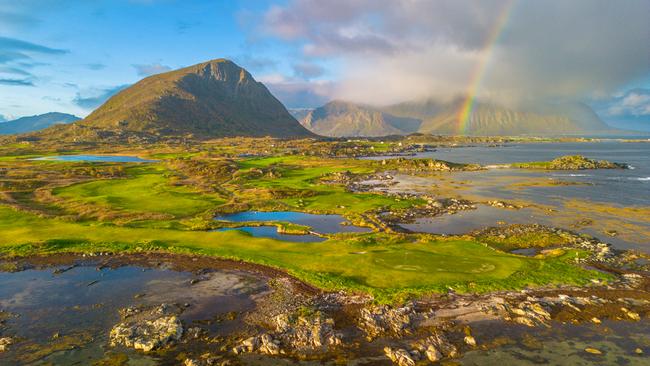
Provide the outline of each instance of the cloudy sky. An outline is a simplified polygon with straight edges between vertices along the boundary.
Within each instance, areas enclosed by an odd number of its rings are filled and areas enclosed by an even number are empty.
[[[230,58],[250,71],[289,107],[314,107],[334,98],[374,104],[385,104],[408,100],[430,98],[443,100],[474,93],[478,98],[508,104],[535,103],[540,100],[585,101],[594,107],[602,118],[614,125],[650,129],[650,21],[650,0],[570,0],[283,0],[0,0],[0,120],[58,110],[85,116],[109,96],[145,76],[220,57]]]

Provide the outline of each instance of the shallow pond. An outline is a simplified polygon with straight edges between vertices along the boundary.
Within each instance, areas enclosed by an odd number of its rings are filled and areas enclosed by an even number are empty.
[[[548,218],[542,217],[537,210],[527,209],[518,209],[520,210],[497,208],[486,205],[477,205],[477,209],[461,211],[454,214],[445,214],[434,217],[417,218],[414,223],[402,224],[400,226],[411,231],[438,234],[446,234],[453,235],[462,234],[488,227],[511,224],[524,224],[534,222],[542,224],[549,224]]]
[[[479,344],[494,343],[502,343],[503,346],[485,350],[478,350],[467,352],[458,360],[460,364],[469,366],[490,365],[520,365],[524,366],[543,365],[620,365],[638,366],[650,364],[648,353],[650,349],[650,325],[647,321],[635,322],[619,322],[605,321],[601,324],[573,325],[553,324],[552,328],[533,328],[510,326],[505,327],[487,323],[475,331],[481,334],[476,337]],[[588,348],[597,349],[602,354],[593,354],[584,350]]]
[[[146,162],[155,162],[156,160],[143,159],[136,156],[116,155],[85,155],[82,154],[78,155],[70,155],[48,156],[32,159],[30,160],[51,161],[76,162]]]
[[[313,231],[323,234],[329,234],[345,232],[368,232],[373,231],[368,228],[343,224],[347,220],[339,215],[321,215],[290,211],[275,211],[271,212],[253,211],[244,212],[222,215],[215,217],[215,220],[219,220],[233,222],[268,222],[272,221],[293,223],[294,224],[307,226],[311,227]]]
[[[306,234],[308,235],[293,235],[278,233],[277,231],[277,227],[273,226],[243,226],[245,227],[229,228],[223,228],[215,230],[217,231],[225,231],[238,230],[249,233],[253,236],[262,237],[266,237],[280,240],[298,242],[321,242],[327,239],[316,235]]]
[[[43,269],[33,269],[9,273],[0,271],[0,309],[5,319],[4,323],[0,321],[0,334],[16,339],[6,352],[0,353],[0,365],[21,364],[90,365],[112,353],[126,354],[132,364],[144,365],[153,364],[171,364],[164,359],[108,345],[108,335],[112,326],[119,322],[119,310],[129,306],[168,304],[187,304],[188,308],[180,315],[184,325],[201,324],[209,330],[214,337],[238,330],[242,325],[241,317],[227,317],[215,326],[208,326],[206,322],[222,317],[231,312],[240,313],[254,307],[254,296],[267,291],[266,283],[261,279],[245,273],[233,271],[210,271],[199,275],[165,268],[165,264],[154,268],[131,265],[115,268],[98,268],[92,265],[85,265],[74,267],[60,266]]]

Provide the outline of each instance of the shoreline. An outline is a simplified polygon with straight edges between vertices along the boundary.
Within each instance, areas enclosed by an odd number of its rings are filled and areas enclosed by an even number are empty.
[[[376,305],[368,298],[337,292],[323,292],[278,270],[258,265],[202,256],[153,253],[88,256],[61,254],[15,258],[16,270],[45,269],[64,266],[57,273],[61,274],[76,267],[91,266],[114,269],[125,266],[134,266],[154,269],[162,268],[204,275],[213,271],[241,272],[259,276],[272,285],[270,292],[258,299],[255,308],[244,316],[244,322],[250,326],[249,331],[228,336],[224,341],[230,348],[217,352],[220,358],[233,359],[258,354],[283,359],[329,361],[341,354],[353,354],[390,359],[396,365],[410,365],[409,359],[415,361],[454,359],[474,350],[499,349],[498,345],[486,344],[486,335],[479,330],[483,322],[491,322],[500,327],[551,328],[568,321],[574,324],[597,324],[608,321],[623,322],[647,321],[650,311],[650,278],[632,275],[628,275],[611,284],[593,283],[588,287],[564,286],[513,291],[500,291],[483,294],[447,294],[429,295],[397,305]],[[176,345],[187,341],[181,337],[164,343],[156,354],[164,359],[168,355],[174,355]],[[187,355],[187,359],[206,366],[201,357]],[[437,350],[429,353],[417,351],[420,346],[433,347]],[[184,337],[189,336],[189,326],[183,323]],[[195,341],[202,345],[207,339],[199,337]],[[182,306],[171,313],[183,314]],[[283,329],[284,321],[295,325]],[[149,308],[142,308],[143,314],[147,313]],[[170,303],[174,310],[178,306]],[[313,310],[305,312],[305,307]]]

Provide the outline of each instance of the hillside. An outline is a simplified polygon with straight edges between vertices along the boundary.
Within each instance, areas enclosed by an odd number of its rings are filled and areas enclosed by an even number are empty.
[[[334,101],[315,109],[305,114],[300,123],[314,133],[325,136],[337,137],[358,136],[370,136],[403,135],[417,131],[420,124],[419,120],[412,118],[407,118],[397,117],[390,114],[368,106],[359,105],[352,103],[340,101]]]
[[[262,83],[256,82],[249,72],[228,60],[218,59],[177,70],[148,77],[116,94],[82,121],[76,123],[67,130],[54,130],[47,133],[81,136],[95,135],[102,136],[134,134],[164,136],[189,134],[200,137],[251,136],[296,137],[313,136],[310,132],[300,125]]]
[[[24,117],[9,121],[0,123],[0,134],[16,134],[30,132],[40,130],[49,127],[53,125],[70,123],[79,120],[80,118],[74,115],[56,112],[51,112],[44,114]]]

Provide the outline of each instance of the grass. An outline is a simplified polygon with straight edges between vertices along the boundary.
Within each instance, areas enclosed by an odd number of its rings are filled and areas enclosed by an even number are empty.
[[[503,289],[514,289],[532,285],[563,283],[585,284],[592,278],[607,278],[605,274],[580,268],[570,262],[575,253],[553,258],[528,258],[497,251],[475,241],[454,239],[439,239],[428,235],[364,234],[341,234],[321,243],[295,243],[253,237],[238,231],[204,232],[143,228],[121,227],[109,225],[65,222],[55,219],[45,219],[0,205],[0,230],[4,237],[0,244],[0,254],[13,255],[26,255],[38,253],[111,251],[115,252],[158,251],[201,254],[241,260],[283,269],[302,280],[328,290],[349,290],[370,293],[379,301],[393,301],[414,295],[430,292],[444,292],[451,288],[460,292],[480,292]]]
[[[132,212],[147,212],[171,214],[177,218],[191,216],[213,208],[225,202],[215,195],[202,194],[196,190],[183,186],[172,186],[168,178],[164,176],[165,171],[162,167],[154,165],[148,165],[143,167],[136,167],[128,169],[129,178],[121,179],[99,180],[55,189],[53,193],[58,197],[72,202],[99,205]]]
[[[254,178],[247,177],[239,181],[242,190],[250,189],[256,195],[255,189],[289,190],[307,192],[301,195],[295,194],[291,197],[279,198],[277,201],[290,207],[306,211],[346,214],[356,214],[379,209],[389,209],[393,210],[406,208],[425,203],[419,199],[400,200],[379,194],[369,193],[353,193],[346,191],[344,187],[339,185],[327,185],[318,182],[320,178],[332,173],[349,171],[354,174],[370,174],[375,172],[375,166],[376,162],[346,159],[336,159],[328,160],[295,156],[285,157],[257,158],[240,161],[239,165],[242,170],[261,169],[273,167],[279,176],[265,176]]]
[[[74,214],[91,207],[117,215],[46,218],[0,205],[0,255],[25,255],[64,252],[163,252],[200,254],[240,260],[281,269],[306,282],[327,290],[344,290],[370,293],[380,302],[395,301],[432,292],[482,292],[554,284],[587,284],[591,278],[608,278],[605,274],[584,269],[574,264],[572,259],[584,253],[570,251],[532,258],[510,254],[503,251],[522,244],[489,238],[481,241],[455,237],[445,238],[423,234],[375,233],[337,234],[320,243],[299,243],[256,237],[240,231],[209,232],[215,223],[207,213],[220,209],[229,210],[265,209],[340,214],[357,223],[372,222],[372,214],[382,210],[402,210],[425,203],[420,199],[400,199],[381,194],[349,192],[343,184],[326,184],[321,179],[334,173],[349,172],[354,175],[368,175],[382,169],[379,162],[366,160],[318,158],[294,155],[259,158],[235,158],[222,161],[213,157],[196,155],[185,170],[167,161],[143,165],[123,164],[120,172],[112,172],[112,166],[22,161],[20,171],[12,170],[12,188],[38,171],[41,184],[92,179],[96,180],[55,188],[52,192],[57,200],[36,202],[29,187],[10,196],[34,211],[45,205],[59,205]],[[284,232],[304,232],[308,228],[288,223],[274,223]],[[545,246],[557,238],[523,238]],[[160,158],[179,158],[174,152],[164,151],[166,155],[146,154]],[[146,213],[131,221],[129,214]]]

